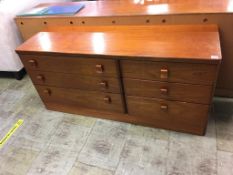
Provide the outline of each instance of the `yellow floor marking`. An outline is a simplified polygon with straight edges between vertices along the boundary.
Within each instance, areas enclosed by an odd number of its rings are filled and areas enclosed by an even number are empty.
[[[7,141],[19,127],[23,124],[23,120],[21,119],[19,119],[8,132],[3,138],[3,139],[0,140],[0,148],[4,147],[3,146]]]

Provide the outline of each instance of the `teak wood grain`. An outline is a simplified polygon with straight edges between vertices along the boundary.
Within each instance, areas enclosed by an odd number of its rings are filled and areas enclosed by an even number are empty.
[[[62,104],[70,105],[74,105],[88,108],[102,110],[120,113],[124,113],[125,111],[123,103],[121,94],[116,94],[100,92],[90,91],[86,91],[77,89],[61,88],[45,86],[41,86],[37,85],[35,86],[39,94],[44,102],[54,102]]]
[[[56,4],[77,4],[81,3],[85,4],[85,8],[75,15],[77,17],[96,17],[115,16],[116,14],[119,16],[144,15],[148,15],[171,14],[191,14],[214,13],[233,13],[232,4],[230,0],[192,0],[187,2],[187,0],[171,1],[146,1],[140,0],[142,1],[128,0],[106,0],[102,1],[103,0],[99,1],[90,2],[86,1],[80,2],[73,3],[75,2],[58,3]],[[52,3],[48,3],[46,4],[40,4],[39,7],[44,6],[48,6]]]
[[[59,26],[81,26],[79,27],[110,25],[114,26],[131,25],[142,25],[146,26],[159,25],[202,25],[217,24],[220,29],[221,38],[224,60],[222,63],[217,84],[215,95],[229,97],[233,97],[233,83],[231,75],[233,74],[232,66],[233,68],[233,36],[232,32],[233,20],[233,4],[231,0],[175,0],[149,1],[137,0],[139,1],[131,0],[118,0],[118,2],[112,1],[105,1],[85,2],[86,8],[81,12],[74,16],[54,16],[32,17],[17,17],[16,21],[24,40],[29,38],[40,31],[44,31],[49,27],[58,30]],[[53,4],[43,4],[43,6],[55,5]]]
[[[115,60],[109,59],[95,59],[91,58],[73,57],[68,55],[66,56],[52,56],[42,55],[44,56],[38,55],[25,55],[21,57],[21,59],[26,69],[30,70],[47,71],[65,73],[71,73],[81,75],[97,76],[118,77],[118,73],[117,64]]]
[[[167,122],[166,120],[160,120],[159,122],[152,117],[147,116],[146,119],[144,117],[131,115],[127,114],[121,115],[123,114],[104,111],[96,110],[88,108],[84,108],[76,105],[65,104],[56,102],[45,102],[45,105],[47,109],[52,110],[70,113],[81,115],[89,116],[93,117],[94,116],[100,118],[101,118],[126,122],[148,126],[166,129],[172,130],[189,133],[201,135],[204,135],[206,126],[192,125],[184,125],[183,122],[177,123],[171,123],[171,121]]]
[[[217,73],[217,65],[199,64],[180,63],[162,62],[139,61],[123,60],[121,63],[122,73],[124,78],[134,78],[136,79],[155,80],[172,82],[187,83],[194,84],[213,85],[216,79]],[[162,73],[164,72],[161,71],[166,70],[167,72]],[[161,76],[164,74],[166,76]]]
[[[108,92],[115,93],[121,93],[121,89],[120,80],[117,78],[103,77],[85,76],[76,74],[64,73],[51,72],[39,71],[30,71],[28,72],[34,84],[39,85],[52,86],[66,88],[75,88],[83,90],[98,91]]]
[[[147,98],[128,96],[126,97],[127,103],[127,107],[129,115],[142,117],[145,121],[149,120],[154,122],[152,123],[167,123],[167,125],[175,125],[180,127],[178,128],[186,128],[195,126],[199,128],[200,133],[203,133],[208,119],[209,106],[207,105],[195,104],[184,102],[173,102],[165,100],[153,98]]]
[[[27,49],[27,53],[38,54],[42,53],[53,54],[63,54],[77,55],[110,56],[114,57],[116,56],[125,57],[133,59],[143,57],[147,57],[153,60],[168,59],[180,61],[187,60],[212,62],[216,64],[221,60],[221,51],[217,26],[213,32],[194,32],[185,30],[183,31],[178,31],[174,30],[170,32],[164,32],[158,29],[158,31],[154,30],[143,33],[139,31],[135,32],[131,32],[130,26],[128,29],[123,32],[46,32],[41,32],[32,37],[19,47],[17,48],[17,52],[22,54]]]
[[[151,98],[158,98],[170,100],[181,101],[196,103],[203,104],[210,104],[213,92],[213,87],[211,86],[196,85],[192,84],[172,83],[165,82],[146,80],[123,78],[125,94],[128,96],[148,97]]]
[[[215,32],[219,29],[217,29],[217,25],[213,24],[203,25],[204,24],[188,25],[180,24],[182,25],[169,25],[169,27],[166,25],[95,25],[91,26],[85,25],[87,26],[63,25],[49,25],[45,28],[44,32],[91,32],[122,32],[122,33],[126,32],[130,30],[131,33],[139,33],[143,34],[157,32],[169,33],[170,32],[191,32],[189,31],[196,32]]]
[[[39,94],[48,109],[81,114],[82,112],[91,115],[123,121],[186,132],[202,135],[205,131],[207,125],[209,105],[216,81],[218,69],[221,61],[221,53],[217,27],[209,26],[214,30],[212,31],[197,29],[193,32],[186,27],[178,26],[176,28],[173,26],[172,30],[159,28],[150,32],[145,34],[140,30],[133,32],[129,31],[88,32],[40,33],[27,41],[17,49],[21,59],[30,75]],[[108,81],[113,84],[111,91],[100,91],[96,85],[100,80]],[[167,93],[167,99],[157,92],[160,86],[160,92]],[[191,45],[193,41],[196,45]],[[131,80],[136,78],[136,82]],[[208,43],[209,39],[213,42]],[[92,112],[97,110],[100,112]],[[80,45],[82,40],[83,45]],[[203,43],[205,46],[201,47]]]

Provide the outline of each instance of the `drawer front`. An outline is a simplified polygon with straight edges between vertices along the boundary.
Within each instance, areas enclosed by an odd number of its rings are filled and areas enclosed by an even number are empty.
[[[98,77],[84,76],[75,74],[57,73],[53,72],[37,71],[29,71],[30,76],[34,84],[41,85],[52,86],[66,88],[75,88],[84,90],[88,90],[99,91],[117,93],[121,93],[120,82],[118,78],[114,77],[115,78],[105,77]]]
[[[111,112],[124,113],[124,108],[122,100],[122,96],[119,94],[104,93],[100,92],[90,91],[86,91],[75,89],[70,89],[58,88],[46,86],[38,86],[37,84],[36,88],[39,94],[44,102],[52,102],[60,104],[71,105],[77,105],[77,106],[89,108],[102,110]]]
[[[152,98],[160,98],[170,100],[172,100],[190,102],[198,103],[203,104],[209,104],[212,96],[212,86],[200,85],[183,84],[179,83],[173,83],[154,81],[146,80],[142,80],[126,78],[122,80],[124,80],[124,87],[126,95],[131,96],[147,97]]]
[[[48,71],[55,72],[68,73],[72,73],[82,75],[101,76],[118,77],[118,71],[117,64],[115,60],[98,59],[84,58],[72,57],[66,56],[68,57],[52,56],[36,56],[30,55],[24,56],[26,55],[20,57],[23,63],[27,70],[33,70]]]
[[[187,83],[198,84],[212,85],[216,78],[217,74],[217,65],[197,64],[178,63],[160,62],[138,61],[132,61],[124,60],[120,62],[122,63],[121,64],[123,76],[125,78],[133,78],[138,79],[155,80],[173,82]]]
[[[176,129],[189,128],[205,128],[207,122],[209,106],[207,105],[195,104],[182,102],[178,102],[149,98],[133,97],[127,96],[127,101],[128,111],[129,115],[133,115],[135,116],[142,117],[146,121],[152,121],[159,124],[159,122],[164,123],[168,126],[173,127],[173,126],[178,128]]]

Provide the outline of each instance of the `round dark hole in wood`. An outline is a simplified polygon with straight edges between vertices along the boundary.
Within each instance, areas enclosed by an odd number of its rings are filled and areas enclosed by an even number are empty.
[[[22,22],[19,24],[24,25],[24,23]]]
[[[204,17],[203,22],[208,22],[208,20],[209,19],[205,18]]]
[[[115,24],[117,22],[114,20],[113,19],[112,24]]]
[[[166,23],[166,19],[162,19],[162,23]]]
[[[44,20],[44,24],[47,24],[46,20],[45,22]]]
[[[82,24],[85,24],[85,21],[82,21]]]
[[[70,21],[70,24],[73,24],[73,21]]]
[[[150,23],[150,20],[148,19],[147,18],[146,23]]]

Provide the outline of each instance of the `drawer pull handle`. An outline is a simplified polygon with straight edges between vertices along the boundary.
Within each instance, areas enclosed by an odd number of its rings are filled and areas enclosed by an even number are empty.
[[[169,73],[168,69],[161,69],[160,72],[160,78],[163,79],[168,79],[168,71]]]
[[[104,66],[100,64],[97,64],[96,67],[96,73],[100,73],[100,74],[104,72]]]
[[[36,67],[37,65],[37,64],[36,60],[29,60],[28,62],[31,66]]]
[[[111,98],[107,96],[105,97],[104,98],[105,103],[106,103],[110,104],[111,102]]]
[[[161,104],[160,109],[166,111],[168,110],[168,106],[166,105],[162,105]]]
[[[43,92],[48,95],[51,95],[51,90],[49,89],[44,89]]]
[[[161,94],[167,95],[168,93],[168,89],[166,88],[161,88],[160,90]]]
[[[36,78],[41,81],[44,81],[45,79],[46,78],[42,75],[37,75],[37,77]]]
[[[108,86],[108,85],[107,81],[102,81],[101,83],[100,81],[100,86],[103,88],[107,88]]]

